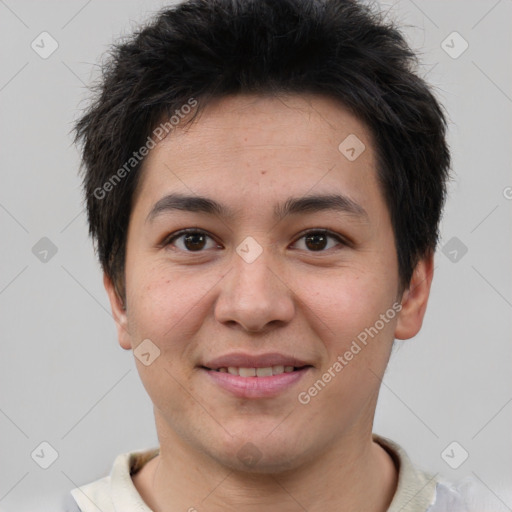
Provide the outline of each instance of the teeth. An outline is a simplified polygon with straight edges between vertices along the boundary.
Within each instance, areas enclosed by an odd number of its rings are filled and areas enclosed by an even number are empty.
[[[256,376],[260,377],[271,376],[273,375],[273,371],[272,367],[266,367],[264,368],[257,368],[256,371]]]
[[[271,367],[258,368],[236,367],[223,367],[216,369],[220,372],[243,377],[264,377],[282,374],[283,373],[289,373],[294,371],[294,366],[275,365]]]
[[[256,369],[254,368],[242,368],[242,367],[238,369],[240,377],[255,377],[256,375]]]

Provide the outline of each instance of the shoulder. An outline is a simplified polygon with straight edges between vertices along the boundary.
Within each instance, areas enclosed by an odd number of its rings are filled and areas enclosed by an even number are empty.
[[[444,481],[438,481],[436,485],[436,496],[434,502],[427,512],[471,512],[468,508],[467,499],[453,483]]]
[[[375,441],[388,451],[398,470],[398,482],[395,494],[387,512],[497,512],[496,505],[496,499],[492,497],[487,489],[473,478],[469,477],[455,483],[448,481],[438,474],[433,474],[420,468],[412,463],[405,450],[395,442],[374,433],[373,437]]]
[[[70,493],[78,507],[78,510],[82,512],[115,512],[114,506],[112,501],[111,492],[111,475],[71,490]]]
[[[506,512],[511,510],[497,495],[491,491],[479,481],[472,477],[468,476],[455,482],[450,482],[442,479],[438,482],[436,490],[436,500],[432,507],[427,512]]]
[[[148,449],[119,454],[114,461],[110,474],[99,479],[71,490],[70,494],[75,503],[67,505],[66,512],[115,512],[121,510],[139,510],[143,512],[150,510],[144,502],[133,483],[132,475],[140,470],[145,464],[159,453],[159,448]]]

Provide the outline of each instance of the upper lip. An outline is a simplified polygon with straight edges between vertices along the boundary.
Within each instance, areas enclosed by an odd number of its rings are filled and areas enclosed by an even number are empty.
[[[285,366],[292,366],[296,367],[311,366],[309,363],[293,356],[277,353],[268,353],[257,355],[238,352],[228,354],[206,361],[202,366],[215,370],[221,368],[233,367],[252,368],[263,368],[280,365]]]

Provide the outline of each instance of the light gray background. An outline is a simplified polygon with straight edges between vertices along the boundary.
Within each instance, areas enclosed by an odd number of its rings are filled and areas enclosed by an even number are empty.
[[[0,285],[0,509],[7,512],[63,510],[59,505],[70,489],[108,474],[116,454],[157,445],[151,403],[141,384],[131,354],[118,347],[115,327],[87,231],[77,170],[80,161],[69,132],[87,96],[85,87],[97,73],[100,56],[118,35],[129,33],[136,25],[168,2],[157,0],[106,1],[92,0],[52,1],[0,0],[0,38],[3,56],[0,71],[0,160],[1,164],[0,219],[2,238]],[[512,178],[511,167],[512,72],[510,67],[512,0],[405,1],[381,2],[402,25],[412,46],[422,52],[421,72],[432,83],[450,115],[449,141],[453,152],[454,178],[442,226],[442,246],[455,236],[469,249],[455,263],[439,249],[431,298],[423,329],[415,339],[399,343],[383,382],[374,431],[400,442],[415,462],[454,481],[470,475],[488,487],[494,510],[512,510],[512,442],[511,334],[512,330],[511,241]],[[454,440],[469,452],[469,458],[456,470],[450,468],[440,454]],[[42,59],[30,46],[42,31],[48,31],[60,46],[48,59]],[[45,471],[30,456],[43,440],[53,445],[59,458]],[[455,30],[470,44],[467,50],[455,60],[440,45]],[[42,237],[49,237],[59,252],[42,263],[31,250]],[[457,50],[461,41],[447,42]]]

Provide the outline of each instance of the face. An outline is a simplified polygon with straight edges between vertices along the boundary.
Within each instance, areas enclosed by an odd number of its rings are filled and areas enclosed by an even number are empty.
[[[394,337],[411,337],[420,328],[428,294],[428,264],[420,264],[415,274],[419,286],[401,296],[394,237],[389,214],[377,181],[375,152],[369,130],[356,118],[333,100],[318,96],[291,96],[278,98],[243,96],[224,98],[207,106],[198,119],[185,129],[178,129],[152,149],[144,164],[143,175],[130,217],[125,267],[127,311],[122,311],[109,278],[105,278],[123,347],[144,353],[145,360],[135,359],[143,383],[153,403],[160,438],[175,439],[194,452],[204,454],[226,467],[246,469],[250,458],[252,469],[269,472],[296,468],[328,450],[370,435],[381,375],[386,367]]]

